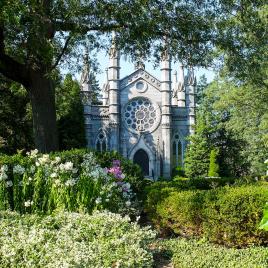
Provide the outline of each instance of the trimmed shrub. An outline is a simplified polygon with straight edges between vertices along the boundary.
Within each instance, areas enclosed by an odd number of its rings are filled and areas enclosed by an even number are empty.
[[[14,212],[0,211],[0,267],[4,268],[15,267],[92,267],[96,268],[115,267],[152,267],[153,257],[148,247],[155,237],[155,233],[147,228],[141,228],[135,223],[130,223],[129,217],[121,217],[120,215],[106,212],[96,212],[92,215],[80,213],[76,213],[58,212],[57,214],[44,217],[32,214],[28,215],[20,215]]]
[[[0,157],[0,209],[9,209],[18,211],[22,213],[27,212],[35,212],[50,213],[56,209],[61,208],[71,211],[85,210],[91,212],[95,209],[107,209],[111,211],[126,214],[134,214],[139,212],[139,203],[135,191],[140,189],[142,184],[141,173],[139,168],[135,166],[131,168],[131,162],[123,159],[117,154],[113,153],[105,153],[103,157],[97,153],[90,152],[87,150],[73,150],[59,153],[45,154],[43,155],[34,150],[26,156],[18,155]]]
[[[224,187],[206,191],[195,190],[187,191],[180,191],[175,188],[167,187],[157,190],[153,188],[148,194],[146,202],[145,208],[150,218],[159,230],[166,232],[173,232],[180,235],[189,237],[194,236],[199,236],[206,237],[209,241],[230,246],[242,247],[253,244],[256,245],[268,243],[268,233],[263,231],[258,228],[259,223],[261,220],[263,207],[267,199],[268,192],[267,185],[257,185],[253,185],[230,187]]]
[[[208,175],[210,177],[219,177],[219,169],[220,171],[219,164],[217,163],[217,159],[219,152],[219,151],[215,149],[213,149],[212,151],[211,149],[210,156],[210,161]]]
[[[263,214],[263,207],[267,200],[268,192],[267,186],[261,186],[245,186],[224,188],[219,191],[210,191],[206,194],[203,209],[203,228],[204,234],[210,241],[220,243],[229,246],[237,246],[242,247],[248,245],[268,244],[268,234],[262,231],[258,228]]]
[[[253,267],[264,268],[268,267],[268,248],[262,247],[251,247],[244,249],[238,249],[221,247],[204,242],[196,240],[188,240],[181,238],[179,239],[174,239],[167,241],[163,243],[164,248],[167,248],[173,254],[172,258],[172,262],[175,268],[187,268],[191,267],[200,268],[219,268],[217,267],[226,268],[246,268]]]

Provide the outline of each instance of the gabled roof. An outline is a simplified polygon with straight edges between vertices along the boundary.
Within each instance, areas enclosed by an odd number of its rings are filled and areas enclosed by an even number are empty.
[[[133,83],[134,83],[141,78],[159,90],[160,90],[161,83],[160,80],[159,80],[145,70],[143,69],[138,69],[131,74],[127,76],[120,80],[120,88],[121,90]]]

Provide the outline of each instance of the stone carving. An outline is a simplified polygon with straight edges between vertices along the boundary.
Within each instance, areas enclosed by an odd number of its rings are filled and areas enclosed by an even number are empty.
[[[120,82],[120,86],[121,90],[123,89],[131,83],[132,83],[141,78],[148,82],[148,83],[152,85],[160,90],[161,84],[161,82],[157,79],[154,77],[150,75],[145,71],[141,69],[140,69],[136,71],[131,75],[127,77]]]
[[[195,86],[196,84],[196,78],[194,74],[194,71],[192,66],[190,66],[189,70],[188,68],[187,79],[187,85],[191,86]]]

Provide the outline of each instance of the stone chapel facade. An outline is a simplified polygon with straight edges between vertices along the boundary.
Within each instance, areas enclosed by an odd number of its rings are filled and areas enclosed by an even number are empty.
[[[171,61],[168,55],[163,56],[161,62],[161,78],[159,79],[147,72],[143,63],[139,62],[135,65],[136,70],[124,78],[120,78],[120,55],[113,44],[109,53],[109,66],[107,70],[107,81],[103,87],[103,105],[92,105],[91,99],[90,76],[90,72],[86,55],[84,62],[84,67],[81,79],[81,92],[84,109],[85,123],[87,146],[100,151],[113,150],[120,152],[123,155],[141,166],[145,176],[154,179],[161,177],[169,178],[171,175],[172,168],[183,165],[184,154],[186,146],[186,137],[193,132],[193,126],[195,122],[195,95],[196,79],[191,67],[185,77],[183,65],[179,67],[179,78],[176,71],[171,76]]]

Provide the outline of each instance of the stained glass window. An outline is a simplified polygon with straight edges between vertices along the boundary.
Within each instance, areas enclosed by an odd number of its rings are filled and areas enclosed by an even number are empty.
[[[151,130],[155,125],[157,120],[157,107],[147,99],[143,98],[137,98],[130,101],[125,108],[125,113],[124,111],[125,118],[125,122],[129,128],[134,130],[138,132],[142,132]]]
[[[107,150],[107,140],[105,135],[103,131],[100,131],[97,137],[96,142],[96,150],[102,152]]]

